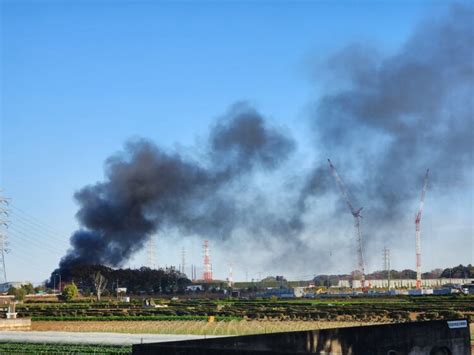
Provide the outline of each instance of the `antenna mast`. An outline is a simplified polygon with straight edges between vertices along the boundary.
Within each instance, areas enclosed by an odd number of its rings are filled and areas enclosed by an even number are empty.
[[[421,223],[420,225],[422,213],[424,205],[424,201],[427,188],[428,181],[429,169],[427,169],[426,173],[424,178],[423,187],[420,200],[419,208],[415,218],[416,232],[416,271],[417,275],[416,282],[416,288],[421,290]]]
[[[329,158],[328,160],[329,165],[331,171],[342,194],[345,201],[348,206],[351,213],[354,218],[354,223],[356,235],[357,243],[358,267],[361,274],[361,285],[362,289],[365,289],[365,271],[362,240],[361,229],[360,225],[362,217],[360,213],[363,207],[356,209],[353,206],[350,200],[348,191],[342,179],[337,172]]]

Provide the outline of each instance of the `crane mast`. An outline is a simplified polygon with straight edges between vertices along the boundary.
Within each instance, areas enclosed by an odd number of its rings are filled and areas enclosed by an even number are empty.
[[[423,187],[420,200],[419,208],[415,218],[416,232],[416,288],[421,290],[421,222],[421,218],[424,205],[424,201],[427,188],[428,181],[429,169],[427,169],[426,173],[424,178]]]
[[[328,160],[329,166],[331,171],[342,194],[345,201],[348,206],[351,213],[354,218],[354,222],[357,244],[358,266],[359,270],[361,273],[361,285],[362,289],[365,289],[365,270],[363,252],[362,238],[361,231],[361,219],[362,217],[360,213],[363,208],[355,209],[352,204],[350,200],[348,191],[342,179],[337,172],[337,171],[329,158]]]

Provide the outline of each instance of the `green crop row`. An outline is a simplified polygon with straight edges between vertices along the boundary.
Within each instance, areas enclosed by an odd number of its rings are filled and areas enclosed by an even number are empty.
[[[108,355],[117,354],[131,354],[132,350],[131,346],[98,345],[68,344],[58,344],[60,343],[52,344],[30,343],[9,343],[0,343],[0,353],[3,354],[110,354]]]
[[[32,321],[207,321],[209,316],[158,316],[102,316],[98,317],[92,316],[36,316],[32,317]],[[215,316],[215,321],[223,321],[242,320],[242,317]]]

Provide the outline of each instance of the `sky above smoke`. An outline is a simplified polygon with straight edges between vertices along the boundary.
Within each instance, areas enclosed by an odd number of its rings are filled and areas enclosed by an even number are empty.
[[[223,243],[232,249],[265,248],[269,255],[261,257],[264,262],[290,265],[294,269],[301,269],[322,247],[326,247],[329,229],[335,242],[356,250],[349,223],[339,224],[340,219],[350,222],[350,216],[330,174],[325,158],[330,157],[343,177],[357,206],[363,206],[367,214],[364,224],[364,244],[395,238],[400,221],[406,222],[404,217],[419,197],[423,175],[428,167],[432,170],[429,189],[447,193],[472,180],[473,157],[472,137],[474,66],[474,16],[472,7],[455,5],[443,19],[421,23],[398,52],[389,56],[381,56],[376,49],[362,44],[351,44],[328,58],[323,70],[331,81],[326,93],[312,103],[308,121],[308,134],[313,142],[314,157],[311,170],[298,166],[298,143],[284,127],[276,127],[250,104],[236,103],[212,126],[207,141],[192,154],[165,149],[156,142],[144,139],[131,140],[122,151],[106,160],[104,181],[83,188],[74,195],[80,207],[77,216],[81,228],[71,236],[71,249],[61,261],[61,267],[73,263],[100,263],[121,267],[156,233],[175,229],[177,238],[198,236]],[[317,263],[331,263],[320,252]]]

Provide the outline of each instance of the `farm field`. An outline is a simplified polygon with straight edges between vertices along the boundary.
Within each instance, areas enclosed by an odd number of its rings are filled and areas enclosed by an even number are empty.
[[[221,336],[230,335],[243,335],[280,332],[329,328],[354,326],[376,324],[376,323],[345,322],[329,321],[325,322],[313,321],[243,321],[216,322],[188,321],[144,321],[140,322],[132,321],[36,321],[32,323],[32,331],[56,331],[79,332],[107,332],[151,334],[178,334],[211,335]]]
[[[0,343],[0,354],[108,354],[112,355],[119,354],[131,354],[131,346],[120,346],[98,345],[70,344],[46,344],[24,343]]]
[[[177,300],[155,299],[156,306],[144,307],[140,300],[124,303],[112,301],[98,303],[89,301],[75,302],[27,302],[17,306],[18,317],[31,317],[33,321],[141,321],[206,321],[210,315],[218,321],[262,320],[271,321],[337,321],[365,323],[370,322],[400,322],[418,320],[448,319],[464,317],[474,320],[474,296],[468,296],[426,296],[424,297],[363,297],[290,300],[240,300],[236,299],[214,300],[201,299]]]

